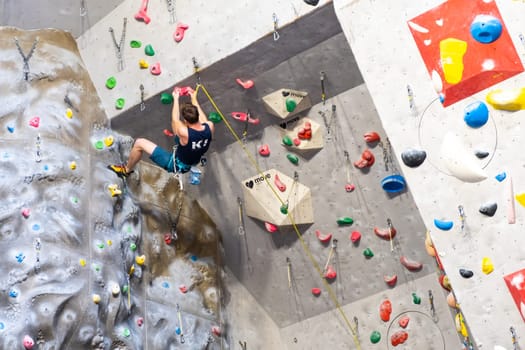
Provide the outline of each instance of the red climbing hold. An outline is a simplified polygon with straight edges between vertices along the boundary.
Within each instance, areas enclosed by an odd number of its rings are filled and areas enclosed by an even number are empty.
[[[221,330],[219,326],[213,326],[212,328],[212,332],[215,336],[220,337],[221,335]]]
[[[419,262],[412,260],[411,260],[405,256],[401,256],[400,259],[401,264],[406,267],[409,271],[413,271],[412,272],[421,270],[423,266],[423,264]]]
[[[137,318],[136,322],[138,327],[142,327],[144,323],[144,318],[142,317],[138,317],[140,318]]]
[[[302,140],[310,140],[312,137],[311,123],[309,122],[305,122],[305,124],[303,128],[298,132],[298,138]]]
[[[269,146],[268,144],[264,144],[259,147],[258,151],[261,156],[265,156],[265,157],[270,155],[270,151]]]
[[[331,280],[336,278],[337,274],[335,270],[332,266],[328,266],[324,275],[325,278]]]
[[[321,293],[321,289],[319,288],[312,288],[311,291],[314,296],[319,296]]]
[[[407,327],[410,320],[410,319],[407,315],[403,316],[399,319],[398,323],[400,327],[405,328]]]
[[[395,236],[397,232],[394,227],[390,228],[382,228],[374,227],[374,233],[379,237],[385,240],[392,240]]]
[[[398,331],[391,336],[391,344],[394,346],[396,346],[404,343],[408,338],[408,333],[405,331]]]
[[[389,276],[384,275],[384,280],[387,285],[391,287],[394,287],[396,285],[397,281],[397,275],[393,274],[395,275]]]
[[[392,312],[392,306],[391,302],[387,299],[388,300],[385,300],[381,303],[379,311],[380,317],[382,321],[387,322],[390,320],[390,316]]]
[[[330,241],[332,237],[332,233],[322,234],[320,230],[316,230],[315,233],[315,234],[319,240],[323,243],[326,243]]]
[[[280,190],[278,191],[285,192],[286,190],[286,186],[280,179],[277,173],[276,173],[274,177],[274,182],[275,186]]]
[[[271,223],[267,222],[265,222],[265,227],[266,229],[269,233],[273,233],[277,231],[278,227],[275,225]]]
[[[187,86],[183,86],[185,87],[174,87],[173,93],[177,94],[177,92],[179,96],[189,96],[191,92],[192,94],[194,91],[191,87]]]
[[[164,135],[168,136],[169,137],[173,137],[174,135],[174,133],[167,129],[164,129],[163,131]]]
[[[345,191],[347,192],[351,192],[355,190],[355,185],[351,184],[346,184],[345,187]]]
[[[165,235],[164,233],[164,240],[167,245],[170,245],[172,241],[172,237],[170,233],[166,233]]]
[[[293,143],[295,146],[299,146],[301,143],[301,139],[299,138],[295,138],[293,139]]]
[[[242,81],[242,80],[238,78],[237,77],[236,82],[240,85],[245,89],[249,89],[253,87],[254,86],[254,82],[251,80]]]
[[[181,23],[178,23],[176,29],[176,30],[173,36],[175,41],[178,42],[182,41],[183,40],[185,31],[189,28],[189,26],[185,24]]]
[[[350,236],[350,241],[351,239],[352,243],[357,244],[360,240],[362,235],[361,234],[359,231],[353,231]]]
[[[366,143],[372,143],[380,141],[380,137],[378,133],[376,132],[368,132],[364,134],[364,138]]]
[[[355,162],[354,161],[354,166],[361,169],[367,167],[369,167],[373,165],[375,161],[375,158],[373,154],[370,150],[366,149],[361,155],[361,159]]]
[[[182,291],[180,292],[184,294],[187,293],[188,290],[186,286],[185,285],[181,285],[180,287],[179,285],[179,290]]]
[[[247,114],[249,113],[239,112],[231,112],[231,116],[235,119],[242,122],[247,122],[255,125],[259,124],[260,120],[257,118],[252,118]]]

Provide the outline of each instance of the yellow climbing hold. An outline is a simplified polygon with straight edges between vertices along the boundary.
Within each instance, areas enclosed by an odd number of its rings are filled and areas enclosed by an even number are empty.
[[[112,246],[112,240],[108,239],[106,243],[108,246]]]
[[[114,140],[113,136],[108,136],[104,138],[104,144],[107,146],[105,147],[109,147],[113,144]]]
[[[99,304],[101,300],[101,299],[100,295],[96,294],[93,294],[92,299],[95,304]]]
[[[143,59],[140,59],[139,62],[139,67],[142,69],[147,69],[149,66],[148,62]]]
[[[457,313],[459,314],[456,314],[455,319],[456,329],[458,333],[460,333],[463,337],[467,337],[468,335],[468,331],[467,331],[465,323],[463,317],[461,313]]]
[[[80,259],[80,261],[79,262],[82,267],[85,267],[86,265],[86,260],[84,259]]]
[[[66,117],[70,119],[73,117],[73,111],[69,108],[67,108],[66,111]]]
[[[486,101],[493,106],[493,108],[500,110],[515,111],[525,109],[525,88],[517,88],[513,89],[509,89],[505,90],[501,89],[496,89],[489,92],[486,97]]]
[[[515,195],[515,199],[523,206],[525,207],[525,192],[523,192]]]
[[[129,271],[129,275],[131,275],[135,272],[135,268],[134,264],[132,265],[131,266]]]
[[[112,197],[114,197],[122,194],[122,191],[119,189],[117,184],[110,184],[112,185],[108,185],[108,189]]]
[[[448,38],[440,41],[440,57],[445,79],[445,81],[451,84],[456,84],[461,81],[464,67],[463,61],[463,57],[467,49],[467,42],[453,38]]]
[[[489,274],[494,270],[494,266],[490,258],[486,257],[483,257],[482,262],[482,269],[483,273],[488,274]]]
[[[142,256],[136,256],[135,259],[136,263],[140,266],[144,265],[146,259],[145,255],[140,255]]]
[[[75,170],[77,167],[77,165],[75,161],[71,161],[73,162],[70,162],[69,166],[71,170]]]

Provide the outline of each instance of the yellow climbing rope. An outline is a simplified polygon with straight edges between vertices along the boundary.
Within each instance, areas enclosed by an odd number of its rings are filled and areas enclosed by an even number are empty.
[[[361,350],[360,342],[357,335],[357,331],[351,323],[338,300],[334,291],[324,277],[323,272],[303,238],[289,210],[287,215],[295,231],[303,249],[321,278],[326,289],[336,308],[351,332],[352,337],[357,350]],[[281,204],[282,207],[285,203],[276,190],[270,183],[252,155],[247,149],[245,145],[220,110],[211,96],[202,83],[199,82],[196,87],[196,93],[198,94],[199,90],[202,90],[212,105],[224,122],[226,126],[237,142],[242,148],[251,163],[259,174],[265,181],[267,185]]]

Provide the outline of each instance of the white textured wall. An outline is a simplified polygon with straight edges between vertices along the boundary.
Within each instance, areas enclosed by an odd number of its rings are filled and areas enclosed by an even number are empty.
[[[234,53],[273,31],[273,12],[277,15],[279,26],[284,25],[315,9],[301,0],[283,1],[264,1],[232,0],[227,2],[218,0],[204,1],[183,1],[175,0],[177,21],[190,25],[182,41],[177,43],[172,39],[177,24],[169,24],[169,15],[165,0],[150,0],[148,10],[151,22],[147,25],[134,19],[134,15],[140,9],[141,0],[129,0],[124,2],[78,39],[80,52],[110,119],[140,102],[140,83],[144,85],[147,98],[171,87],[177,82],[193,74],[192,56],[196,58],[200,66],[204,68]],[[122,72],[118,72],[115,51],[109,30],[109,26],[114,29],[117,42],[121,37],[123,16],[128,18],[124,58],[126,67]],[[138,61],[144,57],[151,65],[159,61],[164,72],[159,76],[152,76],[148,70],[139,69]],[[117,86],[112,90],[108,90],[105,86],[106,79],[113,75],[117,80]],[[143,53],[145,44],[151,44],[157,53],[150,58]],[[116,98],[126,98],[126,104],[124,110],[116,110],[115,105]],[[132,49],[129,45],[130,40],[140,40],[144,46],[139,49]],[[330,1],[321,0],[318,7]]]
[[[475,99],[484,100],[487,89],[453,108],[439,109],[438,122],[431,124],[424,118],[422,123],[425,147],[429,156],[423,165],[415,169],[403,167],[404,174],[426,225],[430,230],[477,344],[488,350],[497,344],[511,350],[512,345],[509,327],[514,326],[523,343],[525,327],[502,276],[525,267],[525,209],[516,202],[517,223],[511,226],[507,222],[508,179],[500,183],[493,178],[503,170],[513,176],[515,193],[525,192],[525,134],[521,126],[525,119],[525,111],[513,113],[490,110],[497,130],[497,138],[491,121],[480,130],[478,142],[490,149],[497,142],[497,151],[485,170],[490,177],[479,183],[471,184],[462,182],[437,170],[428,160],[439,166],[439,146],[445,131],[462,127],[462,107]],[[410,19],[442,3],[438,0],[426,0],[414,1],[334,0],[336,11],[351,46],[395,152],[398,157],[403,150],[418,146],[419,117],[411,114],[405,85],[412,85],[419,115],[436,96],[429,76],[406,23]],[[525,5],[524,1],[496,1],[520,56],[525,58],[525,50],[518,37],[520,30],[524,32]],[[496,201],[499,207],[494,218],[486,217],[478,213],[479,206],[486,201]],[[451,231],[440,231],[434,227],[433,218],[454,220],[455,226]],[[501,88],[525,87],[525,75],[521,75],[497,85]],[[481,261],[484,256],[490,257],[496,266],[494,272],[488,276],[481,272]],[[463,235],[460,231],[458,205],[464,205],[469,233]],[[475,275],[470,279],[462,279],[457,270],[462,267],[473,270]],[[468,141],[474,136],[465,133],[461,135]]]

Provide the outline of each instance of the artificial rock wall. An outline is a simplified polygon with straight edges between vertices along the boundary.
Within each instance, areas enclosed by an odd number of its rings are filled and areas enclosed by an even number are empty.
[[[2,199],[0,210],[0,245],[5,253],[0,260],[2,271],[0,305],[0,348],[11,349],[24,347],[83,349],[170,349],[184,343],[193,349],[219,347],[221,328],[219,300],[221,295],[217,273],[218,240],[215,225],[197,203],[185,197],[176,180],[157,168],[145,164],[124,183],[105,165],[120,162],[127,156],[132,140],[112,132],[93,85],[80,57],[75,41],[70,34],[57,30],[23,31],[13,28],[0,28],[0,127],[0,191]],[[17,38],[21,50],[14,44]]]

